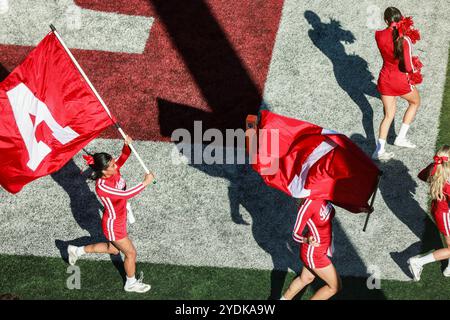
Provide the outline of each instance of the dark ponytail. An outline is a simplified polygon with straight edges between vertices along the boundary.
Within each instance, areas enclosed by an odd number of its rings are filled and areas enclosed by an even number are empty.
[[[395,58],[399,60],[399,68],[401,72],[406,72],[403,53],[403,37],[399,37],[399,32],[397,27],[393,27],[392,36],[393,36],[394,54]],[[384,18],[389,24],[389,25],[393,22],[399,22],[402,17],[400,10],[394,7],[388,7],[384,13]]]
[[[92,155],[90,154],[92,157],[94,161],[94,163],[89,165],[93,172],[90,177],[90,179],[95,180],[99,179],[103,176],[103,172],[102,171],[107,169],[111,160],[112,160],[112,156],[110,154],[101,152],[103,153],[96,153]]]

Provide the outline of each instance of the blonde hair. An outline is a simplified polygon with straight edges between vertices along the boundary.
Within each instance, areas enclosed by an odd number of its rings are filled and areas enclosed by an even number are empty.
[[[450,146],[446,145],[443,145],[436,154],[436,156],[441,157],[448,157],[449,161],[445,162],[437,166],[435,174],[429,177],[430,187],[430,193],[433,200],[435,199],[440,200],[444,200],[443,190],[445,183],[450,182],[450,150]]]

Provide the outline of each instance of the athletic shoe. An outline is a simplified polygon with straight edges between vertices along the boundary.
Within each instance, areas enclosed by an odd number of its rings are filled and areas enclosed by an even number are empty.
[[[375,152],[373,153],[372,158],[373,160],[384,161],[391,159],[394,157],[394,153],[392,152],[387,152],[385,151],[381,153]]]
[[[450,266],[449,266],[443,271],[443,275],[446,277],[450,277]]]
[[[419,281],[423,268],[424,267],[417,262],[419,256],[416,256],[411,258],[408,261],[409,270],[413,276],[413,280],[415,281]]]
[[[140,278],[130,285],[129,286],[125,285],[124,290],[128,292],[131,292],[144,293],[150,290],[151,288],[151,286],[143,283],[144,275],[143,277],[143,273],[141,270],[140,277]]]
[[[69,245],[67,249],[68,253],[69,260],[69,264],[73,266],[79,258],[77,254],[77,247],[72,245]]]
[[[416,145],[410,142],[408,139],[404,138],[402,139],[397,137],[394,142],[394,145],[401,147],[410,148],[416,148]]]

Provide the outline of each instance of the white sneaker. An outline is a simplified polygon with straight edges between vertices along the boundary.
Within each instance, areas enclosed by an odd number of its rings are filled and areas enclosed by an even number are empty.
[[[419,281],[423,268],[424,267],[417,262],[419,256],[416,256],[411,258],[408,261],[409,270],[413,276],[413,280],[415,281]]]
[[[450,277],[450,266],[449,266],[443,271],[443,275],[446,277]]]
[[[375,152],[373,153],[372,158],[374,160],[383,160],[383,161],[391,159],[394,157],[394,153],[392,152],[387,152],[385,151],[381,153]]]
[[[69,245],[67,251],[68,251],[69,263],[69,264],[73,266],[79,258],[77,254],[77,247],[72,245]]]
[[[401,147],[410,148],[416,148],[416,145],[410,142],[408,139],[404,138],[402,139],[397,137],[394,142],[394,145]]]
[[[151,288],[151,286],[143,283],[144,275],[143,277],[143,273],[141,270],[140,277],[140,278],[130,285],[129,286],[125,285],[124,290],[128,292],[131,292],[144,293],[150,290]]]

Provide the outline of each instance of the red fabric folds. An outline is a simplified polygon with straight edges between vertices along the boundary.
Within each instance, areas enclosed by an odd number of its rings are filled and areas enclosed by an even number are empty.
[[[253,166],[254,170],[258,172],[267,185],[278,189],[294,197],[301,198],[322,199],[327,200],[353,213],[366,212],[370,209],[369,200],[376,188],[380,171],[370,158],[346,136],[320,127],[307,122],[278,115],[265,110],[260,115],[258,149]],[[279,148],[274,147],[273,141],[279,141]]]
[[[103,130],[115,122],[108,115],[54,34],[50,32],[26,58],[0,85],[0,185],[12,193],[17,193],[28,183],[38,178],[57,171]]]

